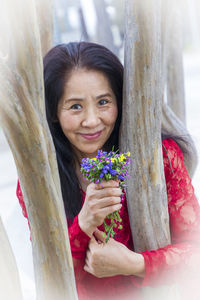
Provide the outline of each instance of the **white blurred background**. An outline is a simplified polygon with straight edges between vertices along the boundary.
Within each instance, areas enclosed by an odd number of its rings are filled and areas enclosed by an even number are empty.
[[[31,300],[35,299],[34,279],[30,235],[27,220],[24,218],[16,196],[17,174],[13,158],[8,145],[0,127],[0,213],[15,255],[20,275],[22,289],[25,300]],[[200,28],[200,5],[198,0],[186,0],[183,7],[184,15],[184,65],[185,81],[187,124],[188,129],[192,136],[196,144],[198,154],[200,154]],[[98,29],[101,24],[97,21],[98,17],[92,0],[56,0],[54,8],[54,45],[63,42],[86,40],[98,41]],[[121,58],[123,55],[123,1],[119,0],[106,0],[106,12],[110,20],[115,48]],[[195,175],[193,179],[193,183],[197,197],[200,199],[200,166],[198,165]]]

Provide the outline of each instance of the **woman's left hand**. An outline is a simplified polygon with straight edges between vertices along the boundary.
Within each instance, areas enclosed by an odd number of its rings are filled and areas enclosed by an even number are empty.
[[[130,250],[124,245],[122,243],[118,242],[111,238],[109,240],[106,244],[105,239],[102,232],[97,229],[94,233],[95,237],[93,235],[90,241],[88,249],[86,255],[84,270],[99,278],[105,277],[109,277],[119,275],[135,275],[140,277],[144,277],[145,265],[143,256]]]

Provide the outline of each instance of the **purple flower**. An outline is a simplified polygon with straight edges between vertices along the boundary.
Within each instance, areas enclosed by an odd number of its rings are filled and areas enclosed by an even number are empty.
[[[110,170],[110,174],[114,176],[115,175],[119,173],[115,170],[113,169],[112,169]]]
[[[91,167],[91,165],[87,163],[84,163],[81,165],[82,169],[83,167],[85,171],[88,172],[90,171]]]
[[[121,175],[117,177],[119,178],[118,179],[122,180],[122,182],[125,178]]]
[[[106,174],[108,173],[108,171],[104,166],[100,175],[100,179],[101,178]]]

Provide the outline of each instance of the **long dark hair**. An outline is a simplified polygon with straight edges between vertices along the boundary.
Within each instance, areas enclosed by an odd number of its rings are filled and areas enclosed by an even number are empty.
[[[105,151],[110,151],[113,147],[118,150],[118,145],[119,129],[121,121],[122,109],[123,68],[122,64],[116,56],[109,50],[103,46],[94,43],[80,42],[73,42],[73,43],[57,45],[48,52],[44,58],[44,74],[45,96],[46,112],[47,120],[52,136],[56,151],[59,173],[60,177],[62,194],[67,218],[71,221],[78,214],[81,208],[81,202],[80,185],[75,170],[75,159],[69,142],[62,130],[57,118],[57,112],[58,104],[64,92],[64,85],[68,77],[73,70],[79,68],[84,68],[90,70],[94,70],[101,71],[107,78],[109,82],[117,100],[118,114],[114,129],[110,137],[104,146]]]
[[[103,46],[94,43],[82,42],[75,42],[71,43],[58,45],[50,50],[46,55],[44,59],[44,76],[45,94],[46,114],[48,123],[52,136],[56,151],[59,173],[60,177],[62,194],[67,218],[72,221],[79,212],[81,208],[81,198],[80,185],[75,170],[75,158],[70,143],[63,132],[57,118],[57,112],[58,104],[64,92],[64,85],[70,74],[74,69],[81,68],[100,71],[106,76],[117,99],[118,115],[113,132],[104,146],[105,151],[110,151],[114,145],[115,150],[119,148],[118,143],[119,131],[122,113],[122,100],[123,78],[123,66],[117,57],[109,50]],[[162,140],[168,138],[174,139],[182,150],[184,154],[188,154],[186,149],[181,142],[185,142],[185,139],[162,131]]]

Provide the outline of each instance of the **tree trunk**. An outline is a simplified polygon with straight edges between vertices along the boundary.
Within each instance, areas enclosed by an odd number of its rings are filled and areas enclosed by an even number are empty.
[[[13,300],[23,300],[20,284],[19,274],[18,271],[14,255],[5,230],[0,216],[0,246],[1,244],[0,251],[0,299]]]
[[[114,44],[113,36],[111,28],[111,23],[109,19],[108,12],[107,14],[105,0],[93,0],[94,5],[96,13],[97,23],[96,25],[97,37],[98,42],[100,43],[109,49],[114,53],[117,55],[118,55],[118,51],[116,46]]]
[[[183,30],[182,23],[182,19],[180,5],[177,8],[177,4],[175,1],[171,1],[170,5],[171,9],[171,18],[167,24],[169,37],[168,41],[167,66],[167,102],[171,109],[182,122],[186,127],[185,97],[184,84],[183,58],[182,49],[183,51],[182,34]],[[168,3],[169,6],[169,0]]]
[[[42,55],[44,56],[50,49],[52,45],[53,39],[53,1],[45,0],[35,0],[36,4],[36,8],[38,17],[37,19],[38,19],[40,33],[40,37],[42,50]]]
[[[161,133],[161,107],[162,91],[161,68],[161,49],[160,38],[161,34],[160,17],[160,1],[152,0],[135,1],[134,6],[131,0],[126,0],[126,7],[125,60],[124,96],[120,146],[122,151],[131,151],[133,160],[130,169],[130,176],[127,193],[130,222],[134,243],[134,247],[137,252],[147,250],[156,249],[164,246],[170,243],[170,239],[168,215],[167,199],[162,158]]]
[[[198,162],[197,155],[197,151],[194,143],[186,128],[185,113],[184,79],[182,55],[181,26],[182,25],[180,21],[181,17],[179,13],[183,11],[179,9],[177,3],[172,1],[162,2],[162,72],[163,90],[167,89],[167,103],[165,103],[163,94],[162,115],[162,129],[166,132],[172,135],[176,135],[183,138],[186,141],[179,141],[186,150],[184,154],[184,161],[190,177],[193,176]]]
[[[1,123],[14,157],[24,198],[30,223],[33,252],[33,258],[36,282],[36,289],[38,300],[52,300],[77,299],[73,267],[68,235],[66,219],[61,193],[58,173],[55,152],[48,128],[45,115],[44,100],[43,74],[41,45],[36,13],[36,8],[33,1],[20,0],[16,1],[7,0],[6,5],[8,18],[11,31],[8,37],[12,35],[11,54],[15,52],[14,61],[12,56],[6,57],[0,57],[0,117]],[[40,24],[44,24],[41,20]]]

